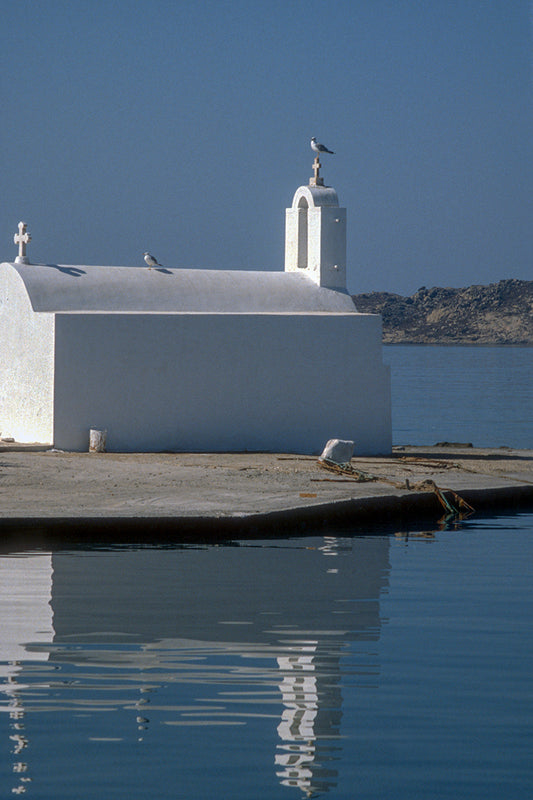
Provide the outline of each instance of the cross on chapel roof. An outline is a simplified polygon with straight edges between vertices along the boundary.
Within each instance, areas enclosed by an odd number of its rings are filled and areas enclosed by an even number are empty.
[[[27,223],[20,221],[18,224],[19,233],[14,235],[14,243],[19,245],[19,253],[15,260],[16,263],[29,263],[29,260],[26,255],[26,244],[30,241],[32,237],[27,231]]]
[[[324,186],[324,179],[320,177],[319,172],[321,165],[319,160],[319,156],[317,155],[314,160],[313,164],[314,176],[309,179],[309,186]]]

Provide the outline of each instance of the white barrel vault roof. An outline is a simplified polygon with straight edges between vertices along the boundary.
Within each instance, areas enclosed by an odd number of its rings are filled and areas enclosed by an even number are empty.
[[[347,292],[320,287],[304,274],[268,271],[256,271],[97,266],[37,265],[18,263],[3,263],[0,267],[4,282],[22,281],[33,310],[37,312],[82,311],[123,312],[180,312],[247,313],[304,312],[357,313],[352,300]]]

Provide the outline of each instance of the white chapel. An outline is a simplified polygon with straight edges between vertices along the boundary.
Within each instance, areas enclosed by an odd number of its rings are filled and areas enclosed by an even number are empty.
[[[13,262],[0,263],[0,435],[21,442],[40,442],[62,450],[87,451],[90,429],[107,431],[107,450],[116,452],[185,451],[195,452],[252,451],[320,453],[329,438],[354,440],[356,454],[378,454],[391,452],[390,370],[382,362],[381,319],[376,315],[358,313],[346,287],[346,210],[340,207],[335,189],[323,185],[317,156],[309,185],[299,187],[286,214],[285,271],[261,271],[69,265],[31,263],[27,250],[31,237],[23,222],[14,238],[20,252]]]

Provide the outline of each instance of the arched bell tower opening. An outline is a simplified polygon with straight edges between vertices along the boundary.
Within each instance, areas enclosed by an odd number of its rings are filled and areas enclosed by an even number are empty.
[[[308,265],[308,203],[306,198],[303,195],[298,202],[298,240],[297,265],[299,269],[307,269]]]

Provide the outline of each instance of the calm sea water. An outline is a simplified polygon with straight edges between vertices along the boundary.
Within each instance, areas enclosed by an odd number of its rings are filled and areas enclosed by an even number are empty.
[[[14,542],[0,554],[0,796],[64,800],[106,798],[195,800],[329,797],[341,800],[449,800],[460,798],[516,800],[530,797],[533,789],[531,664],[533,659],[533,603],[530,566],[533,559],[533,514],[487,518],[475,517],[452,526],[438,521],[428,529],[395,530],[369,536],[333,529],[325,535],[195,546],[69,546],[52,551],[25,551]],[[458,439],[443,401],[434,428],[431,405],[418,404],[426,379],[421,366],[416,386],[417,362],[449,359],[450,380],[457,380],[461,352],[469,364],[469,348],[432,349],[386,348],[393,372],[393,391],[404,398],[399,418],[413,442],[420,413],[437,440]],[[495,393],[508,385],[506,409],[513,407],[513,388],[494,367],[499,355],[484,347],[477,357],[490,359]],[[475,444],[493,444],[491,419],[485,427],[477,420]],[[517,420],[520,438],[525,432],[522,413]],[[460,416],[469,417],[470,393]],[[404,373],[412,388],[401,387]],[[396,430],[396,441],[408,441]]]
[[[384,346],[384,361],[390,364],[393,402],[393,444],[429,445],[440,441],[457,442],[470,442],[479,447],[501,447],[533,448],[533,347],[476,347],[404,346]]]

